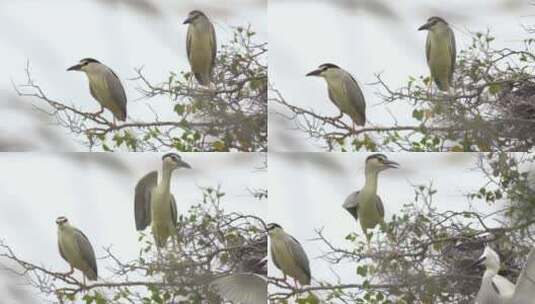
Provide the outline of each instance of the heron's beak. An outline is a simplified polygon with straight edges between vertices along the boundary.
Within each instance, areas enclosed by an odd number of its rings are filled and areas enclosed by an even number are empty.
[[[389,160],[385,160],[384,163],[385,166],[389,168],[399,168],[400,165],[397,162]]]
[[[77,64],[77,65],[72,66],[67,69],[67,71],[80,71],[82,66],[81,64]]]
[[[309,76],[318,76],[320,75],[322,71],[318,69],[313,71],[312,71],[305,75],[308,77]]]
[[[192,17],[188,16],[188,18],[184,20],[183,24],[187,24],[191,23],[192,19]]]
[[[178,164],[178,166],[184,168],[191,169],[191,166],[187,163],[181,160]]]
[[[480,258],[471,265],[470,268],[474,268],[480,265],[484,262],[485,258],[486,257],[482,257]]]
[[[430,23],[425,23],[425,24],[419,27],[418,30],[418,31],[427,30],[430,28]]]

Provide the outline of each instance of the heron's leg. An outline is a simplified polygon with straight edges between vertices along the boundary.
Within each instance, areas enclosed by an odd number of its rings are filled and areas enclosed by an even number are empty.
[[[85,289],[87,285],[86,284],[86,277],[84,273],[83,275],[83,283],[84,289]]]
[[[427,91],[427,95],[430,96],[432,95],[432,91],[433,79],[431,75],[430,78],[428,85]]]
[[[64,274],[65,276],[69,276],[73,274],[75,270],[73,266],[74,265],[69,264],[70,268],[70,271],[69,271]]]
[[[299,289],[299,285],[296,279],[294,277],[293,281],[294,279],[295,288],[298,289]]]

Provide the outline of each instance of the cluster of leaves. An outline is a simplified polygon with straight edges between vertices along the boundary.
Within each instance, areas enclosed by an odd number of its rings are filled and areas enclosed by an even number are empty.
[[[73,105],[48,97],[40,86],[34,82],[27,67],[27,83],[16,88],[18,95],[32,97],[46,105],[37,107],[54,118],[57,124],[67,129],[91,149],[99,148],[103,150],[154,151],[168,150],[187,151],[267,151],[267,43],[256,43],[256,33],[249,27],[236,27],[233,32],[233,38],[219,48],[213,75],[212,84],[208,87],[199,86],[190,72],[171,72],[168,78],[162,83],[154,84],[144,75],[142,69],[136,69],[137,76],[134,80],[141,86],[137,89],[145,98],[162,97],[168,101],[170,114],[173,118],[161,118],[161,113],[156,113],[149,108],[154,117],[150,121],[129,117],[125,123],[117,124],[107,118],[108,113],[96,113],[86,112]],[[131,96],[129,105],[135,100]]]
[[[43,296],[48,298],[53,297],[60,303],[80,303],[80,300],[87,304],[111,304],[134,303],[152,304],[171,303],[191,304],[198,303],[221,303],[222,300],[210,286],[210,282],[216,277],[235,271],[244,258],[264,258],[267,254],[267,238],[265,232],[265,224],[261,218],[237,213],[226,213],[221,206],[221,201],[225,194],[218,189],[207,188],[203,190],[203,200],[190,208],[188,212],[179,216],[175,243],[170,239],[167,246],[158,253],[153,243],[151,234],[141,234],[139,239],[141,246],[138,258],[130,261],[123,261],[112,253],[110,249],[105,249],[108,255],[98,260],[100,265],[109,264],[108,270],[112,272],[109,279],[103,279],[85,286],[72,276],[53,272],[31,263],[19,259],[7,245],[3,244],[4,252],[0,255],[8,261],[16,263],[17,267],[9,267],[24,276],[31,285],[40,290]]]
[[[289,104],[278,91],[273,100],[282,105],[292,113],[290,119],[304,132],[312,138],[323,143],[328,150],[444,151],[529,151],[535,142],[535,92],[535,80],[534,71],[535,57],[531,51],[533,39],[525,39],[525,46],[523,50],[495,49],[492,44],[495,39],[488,33],[475,33],[469,46],[458,53],[453,82],[453,89],[449,92],[442,92],[431,88],[430,77],[410,77],[406,86],[399,89],[392,89],[377,74],[378,95],[385,104],[404,102],[412,109],[412,120],[417,123],[410,125],[402,125],[398,123],[399,117],[393,117],[392,125],[357,128],[339,118],[331,118],[320,115],[311,110],[303,109]]]
[[[466,194],[467,204],[475,207],[457,211],[447,210],[448,203],[434,201],[437,191],[432,185],[414,185],[414,199],[404,204],[402,208],[387,221],[386,231],[373,236],[371,249],[367,247],[362,235],[351,233],[346,236],[347,246],[337,246],[323,234],[323,230],[317,230],[317,240],[324,252],[319,258],[330,265],[344,265],[355,269],[354,281],[322,282],[296,290],[290,287],[285,291],[286,296],[308,299],[310,291],[320,295],[326,303],[472,303],[480,286],[483,269],[472,266],[482,253],[484,247],[489,244],[500,254],[502,266],[500,274],[515,282],[534,243],[533,235],[535,204],[535,186],[528,183],[526,165],[535,162],[534,155],[519,153],[489,153],[479,156],[478,167],[487,177],[481,188]],[[505,206],[491,212],[477,212],[477,205],[495,204],[494,210],[498,204]]]

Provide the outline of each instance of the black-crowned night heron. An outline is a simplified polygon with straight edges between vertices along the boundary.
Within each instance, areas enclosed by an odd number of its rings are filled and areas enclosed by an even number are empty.
[[[89,82],[90,92],[93,97],[98,101],[101,106],[101,113],[104,107],[105,108],[111,111],[115,120],[125,121],[127,116],[127,98],[123,87],[118,77],[110,68],[96,60],[91,58],[83,59],[77,64],[67,69],[69,71],[81,71],[86,74]]]
[[[268,295],[267,292],[268,283],[266,277],[267,276],[266,259],[261,260],[253,258],[243,260],[236,272],[217,278],[210,284],[218,293],[224,299],[234,303],[249,304],[266,304]]]
[[[58,245],[60,254],[64,260],[68,262],[71,268],[67,274],[69,275],[73,273],[75,268],[79,270],[83,273],[84,285],[86,276],[90,280],[97,280],[98,276],[97,264],[93,248],[90,242],[83,232],[71,225],[66,217],[61,216],[56,219],[56,221],[58,228]]]
[[[386,155],[380,154],[373,154],[367,157],[365,165],[365,184],[361,190],[351,193],[344,202],[343,206],[355,219],[359,221],[363,232],[365,235],[369,246],[371,238],[371,234],[368,234],[367,230],[372,229],[377,225],[380,224],[385,232],[386,230],[384,219],[384,207],[380,198],[377,194],[378,176],[380,172],[390,168],[398,168],[399,164],[393,161],[387,159]]]
[[[366,121],[366,106],[364,96],[357,82],[350,73],[331,63],[327,63],[321,65],[315,70],[307,74],[306,76],[315,76],[324,78],[327,83],[329,98],[341,112],[339,117],[342,117],[343,113],[348,115],[356,125],[363,126]]]
[[[535,304],[535,248],[532,248],[528,256],[527,261],[517,280],[516,285],[504,277],[498,274],[500,267],[500,262],[499,255],[487,245],[480,259],[474,265],[484,264],[486,269],[483,275],[480,289],[477,293],[475,303],[480,304]]]
[[[197,80],[200,84],[206,86],[210,84],[212,77],[212,72],[214,68],[216,60],[217,48],[216,33],[213,25],[208,18],[203,12],[196,10],[190,12],[183,24],[189,24],[188,28],[186,45],[188,58],[192,72]]]
[[[158,250],[166,245],[167,239],[171,236],[175,239],[177,219],[177,208],[175,199],[170,190],[171,176],[174,170],[178,168],[191,168],[189,164],[183,161],[180,156],[174,153],[167,153],[162,158],[162,176],[159,184],[158,181],[158,171],[152,171],[139,180],[135,189],[135,207],[134,205],[136,229],[140,231],[144,230],[150,224],[152,232]]]
[[[455,37],[453,32],[446,21],[439,17],[430,17],[427,21],[427,23],[421,26],[418,30],[427,30],[428,32],[426,43],[426,53],[427,63],[431,73],[431,76],[438,88],[443,91],[448,91],[452,85],[453,73],[455,68],[456,56],[456,46]]]
[[[304,249],[298,241],[290,235],[286,233],[280,225],[273,223],[267,225],[267,230],[271,240],[270,245],[271,254],[273,262],[277,268],[281,270],[285,279],[287,275],[295,279],[302,285],[309,285],[311,281],[311,275],[309,261]]]

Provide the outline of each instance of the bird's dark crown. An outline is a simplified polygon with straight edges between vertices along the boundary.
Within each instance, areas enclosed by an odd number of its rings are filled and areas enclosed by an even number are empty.
[[[427,19],[428,23],[435,24],[438,22],[442,22],[446,24],[449,24],[442,18],[437,16],[433,16]]]
[[[331,63],[326,63],[321,65],[320,64],[319,69],[324,70],[326,70],[332,68],[340,69],[339,66],[336,65]]]
[[[167,153],[162,156],[162,160],[166,159],[166,158],[170,157],[175,161],[177,161],[181,159],[181,158],[178,154],[174,153]]]
[[[91,63],[101,63],[97,60],[92,58],[84,58],[80,60],[80,63],[85,65]]]
[[[205,13],[199,10],[194,10],[190,12],[189,15],[190,16],[194,17],[195,18],[201,16],[207,16],[204,14]]]
[[[380,153],[376,153],[371,155],[366,158],[366,162],[367,162],[372,159],[376,159],[383,160],[383,161],[387,159],[387,156],[383,154]]]
[[[269,223],[267,226],[267,231],[270,231],[277,228],[282,228],[279,224],[275,223]]]
[[[68,220],[65,216],[61,216],[56,219],[56,223],[59,225],[66,223]]]

